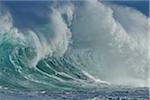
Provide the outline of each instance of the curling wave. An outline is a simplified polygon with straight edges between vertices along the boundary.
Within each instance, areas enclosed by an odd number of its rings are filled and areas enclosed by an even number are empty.
[[[148,72],[149,66],[148,59],[149,61],[148,52],[148,24],[148,19],[146,16],[135,10],[127,7],[123,8],[119,6],[115,5],[104,4],[100,2],[95,0],[96,1],[82,1],[80,5],[76,2],[65,2],[63,5],[59,2],[50,2],[50,6],[46,6],[48,15],[46,15],[47,22],[38,24],[34,22],[34,21],[27,25],[32,27],[19,27],[21,22],[24,23],[23,21],[18,19],[8,7],[1,4],[0,8],[0,87],[16,88],[20,88],[32,90],[55,89],[80,89],[85,88],[98,87],[107,85],[111,84],[144,86],[148,86]],[[34,13],[37,17],[42,15],[33,10],[29,13]],[[32,7],[37,10],[38,4]],[[29,17],[29,21],[34,19]],[[27,10],[31,7],[27,6]],[[43,8],[40,12],[44,12]],[[132,18],[136,16],[136,19]]]

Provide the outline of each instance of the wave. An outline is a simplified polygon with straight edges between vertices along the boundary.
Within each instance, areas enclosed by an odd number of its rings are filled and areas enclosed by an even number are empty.
[[[17,3],[10,11],[10,7],[2,2],[0,12],[0,86],[4,87],[34,90],[53,89],[83,89],[105,86],[110,84],[138,86],[148,86],[148,71],[149,67],[148,47],[147,40],[148,42],[148,18],[144,15],[132,8],[106,4],[98,1],[84,1],[79,4],[76,2],[68,2],[62,3],[58,2],[50,2],[49,6],[41,5],[41,10],[39,5],[34,2],[33,1],[34,7],[25,6],[29,13],[36,18],[34,19],[28,14],[23,18],[28,17],[25,19],[21,19],[27,12],[22,9],[20,10],[25,14],[16,15],[13,13],[16,11]],[[23,20],[29,21],[26,26],[22,27],[25,22]],[[41,23],[41,19],[46,19],[46,22]],[[29,5],[29,3],[24,1],[25,5]],[[47,15],[43,16],[45,10]],[[36,10],[38,7],[39,11]]]

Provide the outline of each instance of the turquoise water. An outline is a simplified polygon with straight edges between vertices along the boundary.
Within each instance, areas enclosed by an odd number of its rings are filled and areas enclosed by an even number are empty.
[[[19,42],[15,44],[13,44],[13,41],[9,40],[1,40],[3,41],[0,46],[0,50],[1,54],[0,59],[1,57],[1,70],[0,68],[1,74],[1,78],[0,85],[6,87],[22,89],[28,89],[32,90],[37,89],[35,90],[46,89],[69,89],[83,87],[80,85],[85,85],[85,88],[87,83],[85,83],[91,80],[85,75],[76,67],[78,66],[74,66],[69,63],[69,59],[63,57],[57,58],[50,57],[46,59],[43,59],[38,62],[36,66],[36,68],[32,68],[32,66],[27,65],[30,60],[35,56],[35,53],[34,48],[28,47],[22,44],[19,44]],[[80,83],[84,82],[83,83],[83,84]]]

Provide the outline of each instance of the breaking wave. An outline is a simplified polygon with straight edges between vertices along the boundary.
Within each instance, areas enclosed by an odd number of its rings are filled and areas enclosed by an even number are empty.
[[[68,2],[63,3],[59,2],[50,2],[50,5],[40,4],[46,8],[38,9],[40,8],[38,3],[33,3],[34,7],[28,6],[24,6],[28,12],[22,11],[27,18],[22,18],[22,15],[14,15],[17,13],[10,9],[8,5],[1,3],[0,8],[0,84],[1,88],[5,87],[18,89],[19,88],[32,90],[55,89],[80,89],[85,88],[98,87],[113,84],[135,86],[148,86],[149,57],[148,52],[148,18],[139,12],[131,8],[107,4],[96,1]],[[28,13],[33,13],[33,16],[40,16],[34,19]],[[22,2],[29,6],[28,2]],[[13,5],[14,9],[18,5]],[[40,18],[45,20],[41,22]]]

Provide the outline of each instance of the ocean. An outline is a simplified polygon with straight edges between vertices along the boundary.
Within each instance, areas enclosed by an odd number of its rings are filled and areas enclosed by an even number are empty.
[[[149,51],[149,40],[148,42],[149,34],[148,35],[150,18],[138,10],[134,8],[103,1],[95,0],[73,1],[68,0],[64,1],[32,1],[28,2],[24,1],[1,1],[0,4],[0,100],[149,100],[149,88],[150,84],[149,73],[149,64],[150,58]]]

